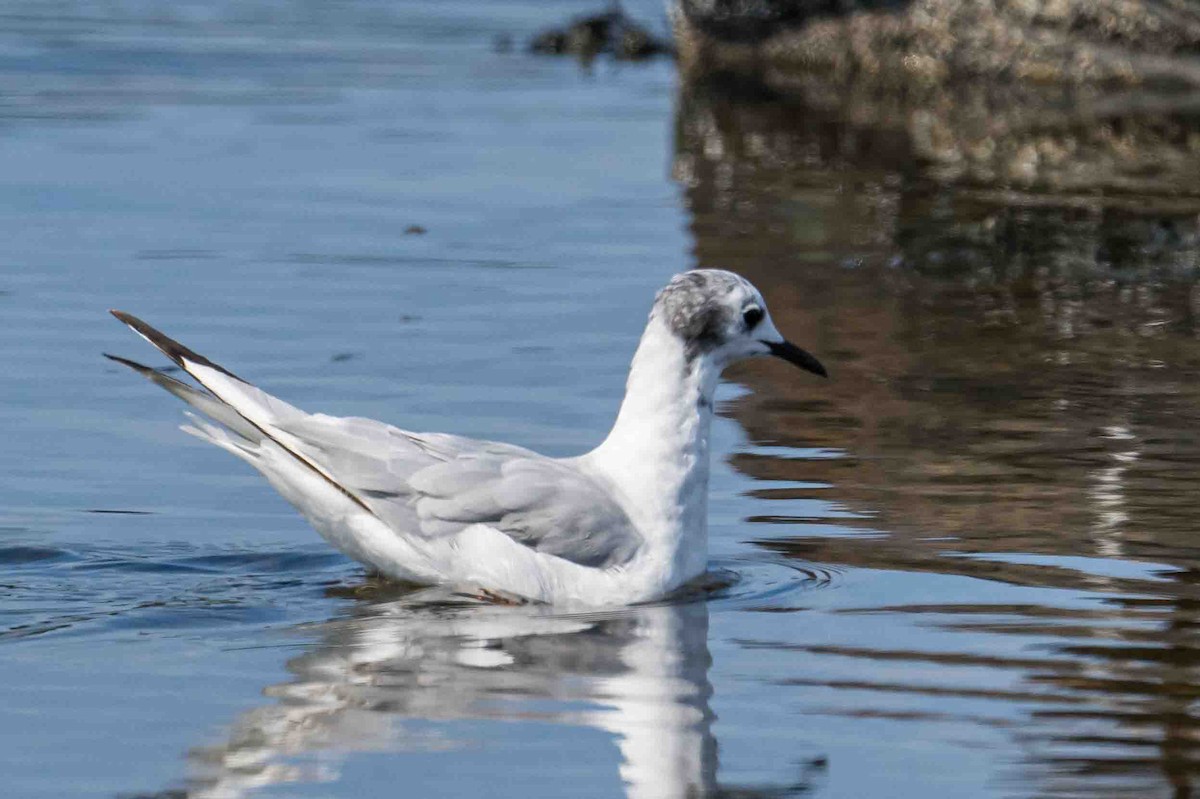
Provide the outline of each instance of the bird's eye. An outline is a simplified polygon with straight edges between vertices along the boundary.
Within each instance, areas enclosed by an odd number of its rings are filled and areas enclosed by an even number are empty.
[[[753,306],[744,311],[743,318],[747,329],[752,329],[763,319],[764,313],[762,309],[756,306]]]

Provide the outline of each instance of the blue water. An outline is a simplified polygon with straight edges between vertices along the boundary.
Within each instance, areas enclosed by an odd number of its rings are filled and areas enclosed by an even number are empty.
[[[901,165],[822,167],[755,163],[726,175],[702,106],[682,101],[673,64],[543,59],[495,46],[594,7],[582,2],[79,2],[0,4],[0,431],[0,769],[11,797],[655,796],[1151,796],[1189,785],[1195,768],[1194,529],[1190,511],[1200,451],[1192,400],[1200,357],[1190,309],[1192,244],[1179,244],[1174,265],[1133,280],[1083,246],[1083,264],[1036,263],[1042,281],[1029,293],[978,233],[1007,225],[1033,243],[1068,249],[1104,215],[926,200],[897,188]],[[247,466],[178,432],[179,404],[100,356],[154,357],[105,311],[125,308],[299,407],[513,442],[559,456],[590,448],[608,429],[651,297],[672,273],[697,265],[737,267],[763,287],[780,327],[831,366],[827,384],[768,363],[737,370],[722,389],[711,503],[713,566],[726,588],[690,601],[583,616],[466,603],[435,590],[412,593],[377,582],[330,548]],[[993,265],[999,276],[924,268],[947,260]],[[653,28],[667,30],[659,4],[625,3]]]

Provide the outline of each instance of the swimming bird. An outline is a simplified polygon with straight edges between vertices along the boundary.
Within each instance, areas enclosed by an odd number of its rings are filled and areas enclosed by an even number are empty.
[[[701,576],[708,566],[707,495],[713,398],[723,368],[742,359],[771,354],[822,377],[827,373],[815,356],[787,341],[776,329],[760,292],[745,278],[724,270],[702,269],[677,274],[656,297],[630,369],[624,398],[611,432],[598,447],[576,458],[550,458],[518,446],[442,433],[413,433],[376,420],[307,413],[265,392],[128,313],[111,312],[196,380],[198,388],[131,360],[108,354],[198,410],[183,429],[236,455],[256,468],[339,551],[386,576],[421,584],[445,584],[495,600],[540,602],[568,606],[612,606],[660,599]]]

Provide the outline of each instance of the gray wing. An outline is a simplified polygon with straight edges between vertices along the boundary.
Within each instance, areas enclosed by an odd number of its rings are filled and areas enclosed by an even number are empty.
[[[642,541],[626,514],[598,483],[569,462],[548,458],[521,447],[442,434],[414,434],[373,420],[312,415],[284,427],[299,439],[307,454],[393,528],[431,538],[454,534],[473,524],[485,524],[503,532],[525,546],[586,566],[607,567],[628,562]]]
[[[568,463],[530,454],[526,456],[462,457],[423,469],[412,476],[409,483],[416,496],[415,506],[422,530],[431,535],[452,533],[479,522],[494,527],[526,546],[587,566],[606,567],[628,562],[642,541],[624,512],[594,480]]]

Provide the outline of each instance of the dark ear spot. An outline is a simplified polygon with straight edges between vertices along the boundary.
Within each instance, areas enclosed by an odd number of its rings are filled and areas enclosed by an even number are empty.
[[[716,307],[707,307],[696,313],[690,320],[687,333],[684,337],[689,358],[697,354],[704,353],[716,348],[721,343],[721,330],[723,318],[722,308]]]
[[[674,334],[683,341],[689,360],[699,354],[713,350],[722,343],[725,330],[734,322],[727,301],[728,294],[740,285],[739,279],[732,274],[709,270],[699,270],[678,275],[658,296],[654,313],[659,314]]]
[[[667,321],[670,328],[685,344],[689,358],[699,353],[707,352],[720,344],[725,309],[716,304],[704,304],[704,298],[697,294],[689,295],[681,294],[670,298],[667,307]]]

